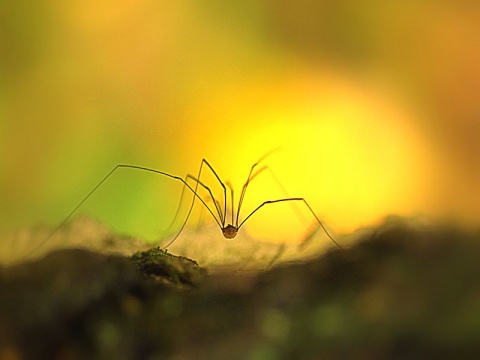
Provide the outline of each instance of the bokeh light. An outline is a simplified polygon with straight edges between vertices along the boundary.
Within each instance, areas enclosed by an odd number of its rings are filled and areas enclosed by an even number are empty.
[[[0,6],[2,70],[0,96],[0,224],[3,230],[43,223],[57,224],[107,172],[120,162],[148,166],[177,175],[196,174],[202,157],[208,159],[222,178],[232,180],[238,195],[252,164],[271,149],[283,148],[264,161],[291,196],[305,197],[328,227],[341,234],[377,222],[386,214],[444,216],[467,225],[479,225],[480,106],[476,95],[480,93],[480,51],[479,6],[475,3],[426,2],[413,4],[340,1],[335,2],[303,0],[296,2],[246,1],[239,3],[212,1],[207,4],[190,1],[162,2],[146,0],[121,2],[105,1],[42,2],[6,1]],[[83,209],[120,231],[151,239],[161,237],[175,214],[181,183],[122,170]],[[297,216],[290,203],[267,206],[250,220],[245,229],[259,238],[285,239],[295,237],[300,227],[279,227]],[[253,181],[246,197],[245,215],[263,201],[286,196],[267,171]],[[301,208],[303,224],[313,219]],[[216,180],[205,174],[209,182]]]

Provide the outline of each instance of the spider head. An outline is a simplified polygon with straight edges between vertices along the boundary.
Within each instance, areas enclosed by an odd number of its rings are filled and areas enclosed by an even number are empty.
[[[230,239],[234,239],[237,234],[238,229],[234,226],[230,224],[228,225],[222,229],[222,232],[225,238]]]

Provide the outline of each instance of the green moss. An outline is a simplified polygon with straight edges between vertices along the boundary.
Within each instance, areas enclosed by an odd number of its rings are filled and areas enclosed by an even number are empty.
[[[131,257],[132,261],[136,264],[141,273],[159,283],[170,285],[181,288],[194,288],[199,287],[206,277],[207,271],[199,266],[197,262],[188,258],[174,255],[165,250],[158,247],[154,247],[146,251],[136,253]]]

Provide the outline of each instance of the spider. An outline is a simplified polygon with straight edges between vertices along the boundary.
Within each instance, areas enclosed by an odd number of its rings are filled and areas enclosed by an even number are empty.
[[[118,164],[79,202],[57,227],[52,230],[48,236],[35,247],[32,252],[44,243],[56,233],[72,216],[95,192],[110,177],[120,169],[134,169],[158,174],[178,181],[184,184],[182,195],[184,190],[187,189],[193,193],[193,198],[188,211],[187,216],[176,235],[162,248],[167,249],[178,237],[184,228],[189,218],[196,200],[199,200],[212,216],[226,239],[231,239],[235,238],[242,226],[258,211],[266,205],[283,202],[299,202],[304,204],[328,237],[338,248],[343,250],[343,247],[332,237],[306,200],[302,197],[288,197],[277,199],[264,201],[240,221],[240,216],[241,210],[247,189],[252,180],[268,167],[264,166],[255,171],[257,167],[274,149],[263,156],[251,166],[249,174],[246,181],[243,185],[236,210],[234,204],[234,192],[232,184],[227,181],[226,186],[212,166],[206,159],[202,159],[197,177],[187,174],[184,178],[151,168],[136,165],[122,164]],[[223,190],[223,206],[213,195],[211,189],[199,180],[205,165],[217,179]],[[206,190],[214,205],[214,210],[207,204],[207,200],[203,199],[198,193],[199,186]],[[231,199],[231,222],[227,224],[227,187],[229,188]],[[189,178],[195,182],[194,188],[188,182]],[[178,208],[175,217],[178,215]]]

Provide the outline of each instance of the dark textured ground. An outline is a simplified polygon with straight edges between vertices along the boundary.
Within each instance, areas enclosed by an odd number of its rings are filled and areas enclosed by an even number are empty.
[[[480,233],[465,232],[449,227],[418,229],[397,221],[365,233],[358,243],[345,251],[334,250],[308,262],[279,266],[263,272],[230,272],[209,274],[192,260],[177,257],[157,249],[129,257],[106,255],[84,250],[58,250],[39,260],[2,269],[0,283],[0,359],[268,359],[435,359],[480,358]]]

